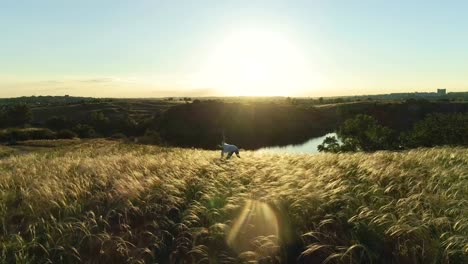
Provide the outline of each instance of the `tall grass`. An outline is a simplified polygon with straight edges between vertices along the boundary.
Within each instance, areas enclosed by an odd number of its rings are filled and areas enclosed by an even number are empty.
[[[0,160],[0,261],[7,263],[125,263],[207,263],[237,263],[242,262],[283,263],[468,263],[468,150],[464,148],[443,148],[414,150],[407,152],[379,152],[372,154],[281,155],[250,152],[242,152],[242,159],[220,160],[218,152],[189,149],[172,149],[94,140],[45,152],[6,156]]]

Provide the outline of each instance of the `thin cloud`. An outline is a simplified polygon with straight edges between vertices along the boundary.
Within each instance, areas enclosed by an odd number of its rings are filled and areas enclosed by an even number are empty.
[[[118,81],[118,79],[112,78],[94,78],[92,79],[86,79],[80,80],[77,82],[86,83],[106,83]]]

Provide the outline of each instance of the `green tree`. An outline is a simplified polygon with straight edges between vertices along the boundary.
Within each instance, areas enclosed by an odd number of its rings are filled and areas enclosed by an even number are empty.
[[[380,125],[372,116],[360,114],[354,117],[354,118],[346,120],[339,130],[339,136],[347,147],[351,149],[356,149],[364,151],[371,151],[397,148],[398,144],[396,135],[394,131],[386,127]]]
[[[403,134],[402,137],[403,144],[406,148],[423,147],[429,147],[441,145],[468,145],[468,113],[445,114],[437,113],[428,115],[426,118],[416,123],[411,131]]]
[[[100,133],[107,135],[111,133],[110,121],[109,118],[104,115],[104,113],[100,112],[92,112],[90,116],[90,119],[89,124],[93,127]]]
[[[7,120],[5,111],[4,109],[0,109],[0,127],[7,127],[8,123],[7,125]]]
[[[32,119],[32,114],[31,110],[29,106],[25,104],[18,104],[11,106],[6,109],[5,114],[6,122],[8,126],[19,127],[23,126],[30,122]]]
[[[95,136],[96,134],[94,128],[88,125],[84,124],[77,124],[73,130],[80,138],[90,138]]]
[[[392,130],[379,124],[372,116],[360,114],[353,117],[355,118],[347,119],[340,127],[338,131],[338,137],[342,143],[340,144],[338,139],[334,137],[327,137],[322,144],[318,146],[319,151],[330,152],[364,151],[389,150],[398,148],[400,144],[395,132]]]
[[[68,129],[70,126],[70,121],[65,117],[61,117],[53,116],[46,121],[46,127],[48,128],[56,131]]]
[[[341,149],[341,147],[338,141],[338,139],[334,136],[330,137],[326,137],[322,144],[318,145],[317,149],[318,147],[319,152],[333,152],[335,153],[340,151]]]

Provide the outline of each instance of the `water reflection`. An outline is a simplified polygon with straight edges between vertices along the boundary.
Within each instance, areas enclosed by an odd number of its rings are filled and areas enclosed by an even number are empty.
[[[323,140],[327,137],[332,136],[337,136],[336,133],[329,133],[325,135],[320,137],[313,138],[301,144],[293,145],[281,146],[267,147],[259,149],[256,151],[263,152],[284,153],[319,153],[318,148],[317,150],[318,145],[322,144]]]

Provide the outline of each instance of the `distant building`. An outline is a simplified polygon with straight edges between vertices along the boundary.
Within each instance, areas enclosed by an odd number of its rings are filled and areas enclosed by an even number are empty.
[[[446,95],[446,89],[437,89],[437,94],[441,96]]]

